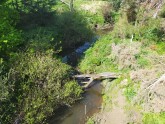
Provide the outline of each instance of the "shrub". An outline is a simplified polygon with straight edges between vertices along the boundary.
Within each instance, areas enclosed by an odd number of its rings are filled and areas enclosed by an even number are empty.
[[[60,51],[60,46],[61,46],[60,42],[57,38],[57,31],[56,29],[52,27],[53,28],[47,27],[38,27],[38,28],[30,30],[31,31],[26,31],[24,34],[24,38],[26,42],[24,45],[28,51],[33,52],[43,52],[43,53],[47,51],[52,49],[53,50],[57,52],[58,51]]]
[[[18,13],[17,12],[10,9],[6,7],[2,6],[0,6],[0,51],[1,55],[0,53],[0,58],[7,59],[9,57],[10,53],[11,53],[16,50],[18,49],[16,49],[21,43],[21,32],[15,29],[15,27],[19,19]]]
[[[73,12],[64,12],[57,16],[57,20],[56,25],[57,31],[59,35],[58,36],[61,41],[63,49],[70,48],[74,49],[76,45],[80,45],[80,44],[85,42],[86,41],[90,40],[93,34],[84,16],[80,14],[77,12],[71,13]]]
[[[110,2],[102,1],[99,2],[95,1],[84,1],[80,0],[80,1],[75,2],[75,9],[78,10],[79,13],[83,15],[88,24],[93,27],[95,25],[103,25],[106,21],[105,16],[107,13],[108,15],[111,10],[111,7],[109,3]]]
[[[119,38],[123,39],[128,38],[126,39],[131,38],[135,31],[135,27],[131,24],[128,22],[126,14],[127,13],[123,13],[119,18],[119,19],[116,23],[114,27],[114,30],[112,32],[113,37],[118,38]]]
[[[138,40],[145,39],[147,39],[153,41],[157,42],[155,41],[160,41],[162,40],[164,36],[162,31],[161,30],[160,20],[158,18],[157,20],[150,18],[148,21],[141,25],[139,24],[135,33],[137,37]]]
[[[9,92],[3,93],[5,98],[6,99],[0,100],[1,107],[0,108],[0,119],[2,124],[12,123],[15,121],[22,121],[22,123],[34,124],[39,123],[44,123],[47,116],[50,116],[53,111],[62,105],[69,104],[73,103],[80,95],[82,91],[81,89],[75,81],[70,81],[69,76],[71,72],[72,68],[62,63],[57,59],[53,58],[51,54],[35,54],[28,53],[24,54],[18,54],[11,60],[12,66],[8,74],[2,78],[1,86],[2,85],[6,86]]]
[[[118,11],[119,10],[121,6],[122,0],[109,0],[107,1],[111,2],[115,10]]]
[[[56,3],[55,2],[54,0],[48,0],[44,1],[42,0],[38,1],[34,0],[25,1],[19,0],[20,1],[16,0],[9,0],[9,2],[8,2],[12,7],[18,11],[23,12],[29,13],[30,12],[37,12],[50,11],[52,6]]]
[[[8,89],[6,85],[7,85],[6,83],[6,79],[8,78],[4,78],[2,75],[3,75],[3,68],[1,63],[0,65],[0,101],[3,101],[8,98],[9,94]],[[0,107],[0,111],[3,111],[1,109]]]
[[[91,27],[95,25],[95,24],[102,25],[103,25],[105,21],[104,17],[102,13],[98,13],[94,14],[87,11],[88,12],[82,11],[81,12],[82,14],[85,18],[87,22]]]

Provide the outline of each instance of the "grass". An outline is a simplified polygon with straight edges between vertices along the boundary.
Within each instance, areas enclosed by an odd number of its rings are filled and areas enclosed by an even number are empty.
[[[163,42],[159,42],[156,44],[157,50],[156,48],[157,53],[161,54],[159,55],[165,54],[165,43]]]
[[[111,47],[112,39],[110,35],[106,35],[108,36],[103,37],[95,43],[95,45],[86,51],[85,55],[81,62],[80,61],[79,67],[82,72],[92,73],[93,72],[97,72],[97,73],[105,71],[116,71],[117,69],[115,65],[113,63],[110,57],[109,56],[111,53]]]
[[[123,94],[124,93],[123,95],[127,98],[125,99],[129,102],[128,105],[130,103],[137,94],[138,90],[140,87],[140,83],[134,82],[134,81],[130,79],[129,74],[125,75],[124,75],[123,79],[127,79],[127,80],[126,84],[122,85],[121,83],[121,89],[125,89],[124,90]]]
[[[118,79],[117,79],[113,81],[105,80],[103,83],[103,84],[105,88],[104,92],[103,93],[103,106],[104,110],[108,110],[113,108],[114,104],[112,100],[113,99],[114,99],[118,96],[118,92],[120,88],[120,83],[123,79],[124,78],[120,78]]]
[[[131,86],[127,87],[124,91],[124,94],[129,102],[130,101],[131,101],[136,94],[135,90],[133,86]]]
[[[162,8],[162,10],[160,12],[160,16],[163,18],[165,18],[165,4]]]
[[[148,60],[149,59],[147,59],[143,57],[139,57],[137,60],[137,62],[141,68],[143,68],[149,66],[150,64]]]
[[[95,124],[95,122],[93,118],[88,118],[87,122],[85,123],[88,124]]]
[[[143,124],[165,124],[165,112],[161,112],[163,113],[145,113],[143,116]]]
[[[135,101],[135,96],[138,95],[138,91],[140,88],[141,82],[136,82],[130,79],[130,75],[132,71],[143,70],[148,70],[155,67],[153,59],[151,58],[158,54],[152,54],[157,52],[160,56],[165,54],[165,49],[164,36],[163,32],[161,28],[161,19],[154,19],[147,17],[145,21],[135,25],[130,24],[127,19],[126,14],[121,14],[118,18],[118,22],[115,24],[114,29],[110,34],[103,37],[96,42],[94,46],[87,50],[84,57],[81,61],[79,65],[80,70],[85,73],[97,73],[110,71],[111,72],[118,72],[123,74],[120,79],[118,79],[110,83],[105,81],[105,91],[103,97],[103,106],[106,106],[105,109],[111,108],[113,107],[112,102],[112,98],[116,97],[118,90],[124,89],[124,95],[128,102],[128,106],[134,106],[132,101]],[[131,62],[130,66],[135,64],[135,68],[132,68],[124,66],[119,70],[118,66],[126,63],[116,60],[120,57],[113,55],[112,43],[113,43],[117,46],[121,45],[121,51],[123,51],[129,47],[130,41],[132,35],[134,36],[133,41],[134,45],[132,51],[128,50],[126,56],[125,61],[130,54],[129,52],[133,52],[133,49],[136,48],[136,43],[140,43],[140,48],[138,54],[132,54],[131,59],[127,61]],[[142,106],[138,104],[139,109],[137,112],[141,111],[143,114],[143,124],[165,124],[165,113],[146,113],[142,110]],[[125,79],[128,79],[127,85],[122,86],[121,82]],[[122,46],[123,42],[125,42],[128,44]],[[137,20],[140,21],[141,17],[137,17]],[[163,11],[163,15],[161,15],[164,19],[164,9]],[[133,57],[135,61],[131,61]],[[156,71],[155,75],[159,74]],[[124,54],[118,54],[121,56]],[[135,77],[136,79],[136,74]]]
[[[96,42],[94,46],[87,50],[84,57],[81,61],[79,67],[82,72],[87,73],[97,73],[109,71],[112,72],[112,71],[122,73],[121,78],[118,79],[112,82],[106,81],[105,86],[105,91],[103,94],[103,102],[104,110],[106,111],[113,108],[113,103],[112,99],[116,97],[118,91],[124,89],[124,95],[126,98],[127,102],[127,106],[131,106],[132,105],[132,101],[134,101],[135,96],[138,95],[138,91],[140,87],[140,82],[135,82],[129,78],[129,76],[130,72],[134,69],[128,68],[124,68],[120,70],[118,68],[118,63],[116,63],[116,59],[113,59],[112,51],[111,47],[113,42],[114,43],[118,45],[119,45],[123,43],[123,42],[124,41],[118,38],[111,37],[113,36],[109,34],[109,35],[104,36]],[[156,49],[154,48],[150,48],[153,43],[152,41],[152,43],[144,46],[143,43],[138,54],[134,55],[135,57],[136,64],[138,65],[136,69],[144,69],[152,67],[152,62],[147,56],[152,54],[155,51],[163,55],[164,51],[163,49],[164,47],[163,41],[162,43],[156,43]],[[152,115],[145,115],[144,120],[143,118],[144,124],[150,124],[150,119],[152,123],[152,118],[155,118],[155,114],[153,117],[149,117]],[[122,86],[121,82],[125,79],[129,79],[127,85]],[[142,107],[139,105],[135,105],[139,107],[134,111],[138,113],[142,111]],[[128,44],[126,47],[130,44],[130,40],[124,40]],[[161,117],[157,119],[161,122]],[[126,110],[127,112],[132,111],[130,110]],[[134,42],[136,45],[137,40],[136,42]],[[155,121],[154,124],[157,124]],[[162,123],[158,123],[159,124],[164,124]]]
[[[107,2],[101,1],[99,2],[102,4],[98,4],[98,2],[92,1],[87,1],[77,0],[79,1],[74,1],[74,8],[75,12],[77,12],[82,15],[89,25],[92,27],[96,24],[103,25],[105,21],[102,11],[101,5],[102,7],[102,5],[106,5]],[[68,11],[70,11],[68,6],[64,4],[63,4],[60,2],[58,2],[57,5],[54,6],[53,9],[54,10],[58,13],[62,13]],[[81,6],[89,6],[90,9],[89,10],[87,9],[83,9],[87,7],[82,8],[84,7]],[[96,13],[91,11],[94,11],[95,9]],[[69,0],[68,3],[70,2]]]

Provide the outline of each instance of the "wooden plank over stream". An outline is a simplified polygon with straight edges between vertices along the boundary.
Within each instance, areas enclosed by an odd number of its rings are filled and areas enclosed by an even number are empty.
[[[76,80],[80,81],[81,84],[85,84],[85,85],[81,87],[85,88],[88,88],[95,84],[96,82],[96,80],[113,79],[115,79],[119,77],[119,75],[115,73],[109,72],[102,72],[104,73],[94,74],[88,74],[74,75],[73,78],[78,79]],[[89,80],[85,82],[84,81],[84,80]]]

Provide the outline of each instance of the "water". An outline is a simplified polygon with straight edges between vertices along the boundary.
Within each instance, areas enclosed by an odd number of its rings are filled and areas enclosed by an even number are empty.
[[[78,101],[71,107],[67,107],[59,109],[56,113],[58,115],[53,117],[52,118],[49,122],[49,124],[85,124],[85,123],[88,118],[93,116],[94,114],[99,112],[102,104],[102,92],[103,86],[102,88],[101,82],[97,82],[97,83],[86,91],[84,95],[82,100]],[[95,37],[89,42],[85,42],[84,45],[83,45],[79,47],[73,52],[63,57],[62,61],[74,67],[76,67],[77,63],[80,58],[88,48],[89,48],[98,40],[101,35],[106,33],[110,31],[101,31],[97,34],[100,35]]]
[[[102,88],[103,88],[100,82],[98,84],[97,82],[94,86],[87,90],[83,97],[85,97],[84,98],[73,105],[72,107],[61,109],[60,114],[61,116],[56,116],[48,123],[51,124],[85,124],[86,119],[91,116],[95,114],[93,113],[98,113],[100,110],[102,102]],[[85,109],[86,107],[86,111]]]
[[[99,38],[99,36],[97,36],[93,37],[89,42],[86,42],[81,46],[76,49],[75,50],[75,51],[68,54],[62,58],[62,62],[65,63],[66,63],[74,67],[77,66],[79,60],[86,50],[90,48]]]

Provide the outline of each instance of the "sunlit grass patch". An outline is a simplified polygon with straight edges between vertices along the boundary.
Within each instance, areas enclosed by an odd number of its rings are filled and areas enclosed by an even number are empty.
[[[161,112],[163,113],[145,113],[143,116],[143,124],[165,124],[165,112]]]

